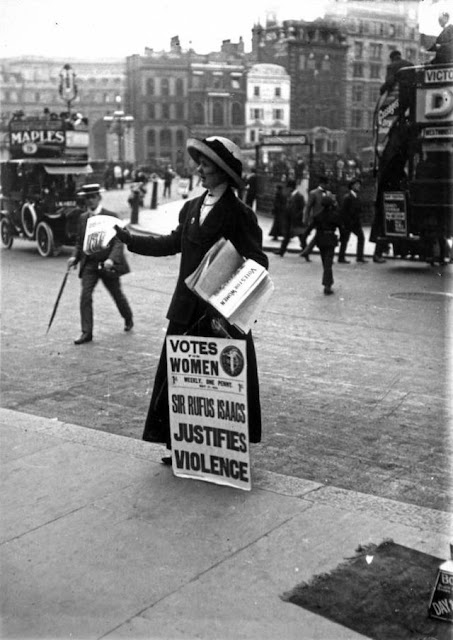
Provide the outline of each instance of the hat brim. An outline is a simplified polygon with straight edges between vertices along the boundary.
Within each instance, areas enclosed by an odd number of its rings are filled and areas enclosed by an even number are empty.
[[[86,197],[92,195],[101,195],[105,190],[106,189],[102,188],[96,191],[86,192],[82,190],[82,191],[77,192],[76,196],[81,196]]]
[[[241,188],[245,188],[245,183],[241,176],[240,176],[225,163],[223,159],[218,156],[211,148],[198,139],[191,138],[187,140],[187,151],[194,161],[198,163],[200,154],[202,154],[214,163],[232,179],[237,187]]]

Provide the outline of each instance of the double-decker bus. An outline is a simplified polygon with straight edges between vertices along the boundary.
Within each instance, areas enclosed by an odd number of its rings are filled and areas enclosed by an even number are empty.
[[[18,112],[8,123],[9,151],[9,160],[1,163],[1,185],[0,224],[1,240],[4,247],[11,248],[16,237],[36,242],[39,254],[44,257],[57,255],[63,245],[73,245],[76,239],[77,219],[81,212],[77,198],[77,192],[91,170],[88,160],[88,121],[76,114],[72,117],[47,113],[40,117],[27,117]]]
[[[383,96],[376,110],[375,131],[375,145],[377,161],[377,184],[376,215],[372,230],[371,240],[392,245],[394,255],[398,257],[415,256],[432,263],[437,260],[442,263],[448,258],[453,226],[453,63],[404,67],[396,73],[397,83],[394,91]]]

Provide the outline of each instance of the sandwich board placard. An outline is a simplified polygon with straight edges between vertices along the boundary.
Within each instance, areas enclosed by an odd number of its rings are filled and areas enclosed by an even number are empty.
[[[168,384],[173,473],[179,477],[197,479],[251,491],[251,477],[248,426],[246,341],[240,340],[182,335],[175,335],[166,337]]]
[[[441,620],[447,621],[453,624],[453,560],[448,560],[439,567],[438,574],[429,605],[429,616]]]

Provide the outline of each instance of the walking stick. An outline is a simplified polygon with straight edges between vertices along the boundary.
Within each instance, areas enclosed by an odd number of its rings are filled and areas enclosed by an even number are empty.
[[[46,334],[48,333],[51,327],[53,321],[56,314],[59,303],[64,289],[66,284],[71,267],[72,266],[68,266],[65,274],[55,303],[53,309],[49,322],[47,329]]]

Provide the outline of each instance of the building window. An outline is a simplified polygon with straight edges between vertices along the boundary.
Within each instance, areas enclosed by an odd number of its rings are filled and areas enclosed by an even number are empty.
[[[162,78],[161,81],[161,95],[164,96],[169,96],[170,92],[169,91],[169,79],[167,78]]]
[[[235,125],[242,125],[243,123],[243,111],[242,106],[239,102],[234,102],[232,105],[232,124]]]
[[[169,104],[165,103],[164,102],[161,106],[161,118],[165,120],[168,120],[170,116]]]
[[[223,126],[224,124],[223,106],[222,103],[218,102],[214,102],[213,107],[213,125],[218,126]]]
[[[147,135],[147,146],[150,147],[154,147],[155,145],[155,138],[156,138],[154,130],[148,130]]]
[[[192,78],[192,88],[202,88],[203,86],[204,77],[199,75],[193,75]]]
[[[363,86],[358,84],[352,86],[352,101],[355,102],[362,102],[363,98]]]
[[[363,56],[363,43],[359,41],[356,41],[354,44],[354,55],[355,59],[361,59]]]
[[[276,87],[274,92],[274,96],[278,98],[282,97],[281,96],[281,89],[280,87]]]
[[[252,143],[256,142],[256,132],[253,128],[251,131],[250,129],[250,142]]]
[[[363,63],[359,63],[355,62],[354,64],[353,62],[353,77],[363,77]]]
[[[223,75],[214,75],[213,77],[212,84],[213,88],[218,89],[224,88],[223,87]]]
[[[154,95],[155,91],[155,83],[153,78],[148,78],[147,80],[146,87],[146,91],[147,95]]]
[[[184,90],[183,79],[181,78],[177,78],[176,81],[176,95],[179,96],[183,96],[184,94]]]
[[[179,149],[184,148],[185,144],[185,138],[184,131],[178,129],[176,132],[176,145]]]
[[[353,109],[351,113],[351,119],[352,127],[357,128],[361,128],[362,126],[362,121],[363,123],[362,116],[363,112],[361,110]]]
[[[163,129],[160,134],[160,143],[161,149],[163,148],[167,149],[171,148],[171,131],[168,129]]]
[[[371,64],[370,67],[370,78],[373,79],[380,79],[381,73],[381,65],[375,64]]]
[[[204,124],[204,114],[203,105],[200,103],[195,103],[193,106],[192,111],[192,116],[194,125],[195,124]]]
[[[370,58],[376,60],[380,60],[382,57],[382,44],[376,43],[371,43],[370,46]]]
[[[273,109],[273,119],[276,120],[283,120],[283,110],[281,109]]]
[[[254,86],[253,89],[253,94],[255,97],[259,97],[260,95],[260,87],[258,86]]]
[[[184,104],[180,102],[181,103],[176,103],[176,119],[179,120],[183,120],[184,118]]]
[[[234,89],[239,90],[241,87],[239,79],[235,78],[231,78],[231,88]]]
[[[330,57],[327,53],[322,59],[321,68],[322,71],[330,71],[331,69],[331,64]]]
[[[155,104],[152,103],[147,105],[147,111],[148,119],[150,119],[154,120],[155,118]]]
[[[324,140],[322,139],[316,139],[315,142],[315,152],[318,153],[323,153],[324,149]]]
[[[252,120],[259,120],[263,119],[264,112],[263,109],[256,108],[252,108],[250,111],[250,116]]]
[[[376,104],[379,98],[380,94],[380,87],[376,86],[371,86],[369,89],[369,101],[372,105]]]
[[[308,57],[307,64],[307,69],[314,70],[316,69],[316,62],[314,53],[310,53]]]

